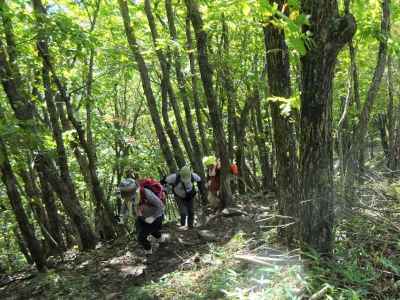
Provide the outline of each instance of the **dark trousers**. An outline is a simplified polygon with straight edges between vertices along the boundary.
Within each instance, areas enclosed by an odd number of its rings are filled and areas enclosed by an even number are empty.
[[[163,216],[161,216],[156,219],[155,219],[153,223],[149,224],[145,222],[143,217],[138,217],[136,221],[137,238],[139,243],[143,246],[145,250],[150,250],[151,248],[151,244],[147,239],[148,236],[151,235],[158,239],[162,236],[160,231],[162,226]]]
[[[194,220],[194,216],[193,197],[188,198],[184,199],[181,198],[176,196],[176,198],[178,205],[180,213],[180,220],[181,226],[185,226],[186,224],[186,217],[188,220],[188,227],[193,227]]]

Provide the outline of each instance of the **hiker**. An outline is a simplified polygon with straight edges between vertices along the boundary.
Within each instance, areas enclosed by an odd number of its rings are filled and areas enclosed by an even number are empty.
[[[127,178],[122,180],[118,187],[120,195],[120,198],[117,204],[118,208],[118,217],[117,215],[118,224],[125,224],[127,220],[129,215],[133,217],[133,211],[135,199],[136,189],[136,181],[132,178]]]
[[[214,209],[217,209],[220,205],[220,180],[221,164],[219,159],[217,160],[215,156],[208,156],[203,158],[203,163],[206,168],[206,172],[207,180],[206,186],[208,190],[208,194],[207,196],[209,205]],[[238,176],[238,168],[236,163],[230,164],[230,173],[233,175]]]
[[[138,181],[130,178],[121,181],[120,187],[121,195],[126,199],[133,199],[127,202],[129,206],[130,203],[135,204],[137,238],[139,243],[143,246],[146,255],[152,254],[152,249],[151,244],[148,238],[151,234],[155,238],[157,242],[162,243],[164,242],[165,238],[161,233],[161,229],[164,216],[165,198],[164,190],[161,184],[157,181],[150,178]]]
[[[182,229],[184,229],[187,221],[187,228],[193,228],[194,224],[194,198],[197,192],[194,183],[198,184],[201,180],[200,176],[190,170],[190,167],[184,165],[179,172],[171,174],[165,178],[162,182],[168,184],[172,187],[172,191],[175,196],[176,201],[178,205],[180,214],[180,224]]]
[[[213,156],[208,156],[203,158],[203,163],[206,168],[206,177],[207,179],[206,186],[208,190],[207,198],[209,205],[213,208],[217,208],[219,204],[219,200],[220,178],[220,162]]]

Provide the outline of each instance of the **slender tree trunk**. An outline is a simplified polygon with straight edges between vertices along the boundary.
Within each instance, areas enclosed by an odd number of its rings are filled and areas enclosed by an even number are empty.
[[[162,152],[169,168],[170,172],[175,172],[177,168],[173,155],[169,146],[158,114],[156,101],[153,92],[149,75],[148,70],[142,55],[141,55],[139,47],[133,30],[131,27],[129,12],[126,0],[118,0],[120,11],[124,24],[125,31],[128,43],[131,50],[135,58],[139,71],[141,78],[143,88],[146,98],[148,107],[156,132]]]
[[[47,212],[49,231],[51,235],[55,240],[58,244],[61,250],[65,250],[66,246],[63,238],[61,226],[60,222],[60,218],[56,204],[53,192],[47,180],[40,171],[38,172],[39,182],[40,180],[41,193],[41,197],[45,206],[46,212]]]
[[[89,250],[94,248],[96,241],[95,235],[89,225],[86,218],[83,213],[83,210],[79,202],[77,202],[76,198],[72,197],[70,192],[64,181],[58,175],[57,169],[55,167],[52,160],[45,154],[39,153],[36,157],[36,162],[38,171],[43,174],[44,178],[48,181],[53,189],[57,194],[61,201],[67,213],[70,217],[79,234],[81,246],[83,250]]]
[[[41,200],[41,194],[36,182],[31,173],[25,170],[25,166],[21,166],[18,172],[24,183],[24,189],[33,212],[39,226],[42,234],[45,240],[46,246],[49,250],[49,255],[54,254],[59,254],[65,250],[61,240],[56,240],[57,237],[52,235],[49,220],[44,207]],[[47,254],[47,251],[44,252]]]
[[[395,137],[396,133],[395,132],[394,105],[394,96],[393,75],[393,71],[392,56],[389,54],[387,62],[387,75],[388,97],[387,114],[388,148],[388,162],[387,164],[389,169],[395,170]]]
[[[233,82],[232,75],[228,67],[230,45],[229,40],[229,36],[228,27],[223,14],[222,19],[222,48],[223,55],[222,53],[223,60],[227,63],[223,63],[221,73],[222,87],[227,97],[228,119],[228,147],[230,158],[234,157],[233,156],[233,148],[235,144],[235,135],[239,134],[238,122],[236,115],[237,98],[236,91],[235,87]],[[240,145],[236,141],[236,146]]]
[[[68,119],[66,115],[65,106],[59,94],[56,94],[55,97],[57,112],[59,116],[60,119],[63,132],[70,130],[71,130],[71,124]]]
[[[194,50],[192,36],[190,21],[189,15],[188,17],[187,15],[185,28],[186,30],[187,46],[186,46],[188,54],[189,59],[190,69],[192,88],[192,93],[198,127],[201,141],[202,151],[203,155],[207,155],[210,153],[206,134],[206,129],[204,126],[201,108],[202,107],[198,93],[198,87],[196,71]]]
[[[89,172],[93,190],[92,191],[96,201],[96,211],[97,215],[101,216],[99,225],[102,233],[106,239],[110,239],[114,237],[116,233],[113,224],[113,215],[111,207],[105,200],[104,192],[97,174],[96,155],[94,147],[87,142],[85,132],[81,124],[76,118],[65,87],[57,76],[52,63],[52,58],[49,51],[48,44],[48,37],[43,27],[40,27],[47,21],[46,11],[41,1],[42,0],[32,0],[37,22],[39,32],[37,46],[39,54],[43,60],[44,68],[52,73],[55,82],[59,90],[60,96],[66,105],[68,117],[76,131],[81,145],[87,155],[89,166]],[[73,190],[73,185],[69,184],[71,191]]]
[[[86,91],[86,140],[88,145],[92,150],[93,148],[93,157],[95,161],[96,162],[97,162],[96,151],[96,145],[94,141],[92,129],[92,112],[93,108],[92,89],[93,76],[94,58],[94,49],[90,49],[89,65],[88,76],[86,86],[87,86]]]
[[[32,131],[37,135],[37,125],[34,119],[34,104],[29,100],[30,98],[26,92],[22,83],[21,78],[16,61],[7,61],[7,56],[4,45],[0,39],[0,77],[1,77],[4,90],[17,118],[21,121],[29,121],[29,126],[27,127],[23,122],[20,124],[23,129]],[[68,200],[62,203],[71,209],[66,209],[69,215],[74,222],[78,222],[77,227],[81,229],[80,233],[83,247],[85,249],[90,249],[95,247],[95,238],[83,214],[82,209],[77,200],[69,189],[65,189],[63,197]],[[46,156],[49,161],[50,159],[48,154],[40,151],[40,154]],[[13,41],[12,32],[7,32]],[[56,172],[53,176],[59,176]],[[38,136],[39,142],[41,140]],[[13,56],[8,56],[10,58]],[[13,68],[10,67],[11,64]]]
[[[25,258],[27,262],[27,263],[31,265],[35,263],[32,258],[26,245],[23,238],[22,238],[20,233],[18,232],[17,228],[14,227],[13,229],[14,237],[21,253],[22,253]],[[11,263],[14,263],[15,259],[15,257],[13,257]],[[12,245],[8,244],[9,247]]]
[[[189,98],[189,94],[186,87],[185,78],[182,70],[181,59],[177,48],[175,46],[173,53],[175,64],[175,70],[181,99],[184,107],[186,122],[190,138],[193,151],[193,167],[196,173],[202,177],[200,178],[205,178],[205,174],[204,167],[202,163],[202,159],[203,155],[201,147],[197,139],[196,133],[193,121]],[[166,0],[165,3],[168,21],[170,35],[172,40],[177,44],[178,40],[174,19],[175,19],[171,3],[171,0]],[[206,191],[203,180],[200,185],[200,190],[203,201],[203,203],[206,201],[207,197]]]
[[[192,147],[190,144],[189,140],[183,121],[181,117],[179,105],[178,105],[175,92],[172,85],[170,77],[170,70],[169,63],[166,57],[163,52],[159,46],[158,42],[159,38],[151,6],[151,0],[144,0],[145,10],[147,18],[151,32],[153,43],[161,68],[163,80],[168,92],[169,100],[174,112],[178,128],[180,135],[182,141],[189,158],[192,164],[194,163]]]
[[[389,160],[390,152],[388,137],[387,133],[388,125],[387,115],[383,113],[382,113],[377,116],[376,126],[378,127],[380,135],[382,148],[383,148],[383,151],[387,160]]]
[[[183,167],[185,165],[185,161],[184,154],[180,145],[169,118],[168,92],[168,87],[165,78],[163,78],[161,84],[161,89],[162,111],[162,115],[166,132],[171,142],[172,147],[174,151],[174,156],[177,164],[179,168]]]
[[[17,180],[14,174],[9,160],[7,151],[4,143],[0,138],[0,162],[1,178],[6,188],[7,194],[21,232],[24,240],[30,253],[32,258],[35,263],[38,270],[42,272],[46,271],[46,263],[44,253],[42,248],[34,233],[34,229],[27,216],[23,207],[21,197],[17,187]]]
[[[261,103],[261,98],[258,94],[258,100],[255,105],[254,109],[256,117],[256,135],[255,137],[260,160],[260,164],[262,175],[262,185],[264,190],[272,190],[273,186],[273,177],[272,166],[269,160],[269,152],[266,146],[267,141],[268,137],[266,135],[268,131],[264,128],[265,126],[263,120],[262,110]]]
[[[185,0],[189,15],[196,35],[198,60],[203,86],[206,96],[212,124],[213,128],[214,139],[216,143],[216,149],[221,161],[221,193],[222,207],[226,207],[231,205],[232,201],[231,185],[229,179],[229,155],[226,147],[227,143],[220,114],[213,84],[213,76],[211,66],[209,62],[207,51],[207,34],[203,27],[203,21],[200,14],[197,1],[193,0]]]
[[[352,73],[353,83],[354,103],[355,101],[357,111],[360,111],[361,108],[360,95],[359,81],[358,68],[356,60],[356,50],[354,46],[352,41],[350,41],[349,44],[349,48],[351,63]]]
[[[364,159],[360,159],[359,154],[364,148],[368,127],[370,117],[370,113],[373,107],[382,79],[385,68],[388,48],[387,43],[388,36],[390,29],[390,0],[383,0],[382,5],[381,33],[382,37],[380,40],[377,63],[374,73],[372,81],[367,93],[367,97],[363,107],[359,115],[359,121],[355,129],[353,136],[353,141],[350,152],[352,165],[351,170],[352,172],[356,171],[360,172],[363,168],[363,163]]]
[[[238,129],[236,137],[237,147],[236,154],[235,152],[239,171],[239,176],[244,179],[247,185],[253,186],[250,178],[250,174],[247,172],[245,150],[245,144],[246,129],[248,125],[249,117],[250,113],[252,109],[255,105],[258,100],[259,102],[258,95],[258,91],[256,87],[253,91],[248,91],[247,99],[243,108],[240,114],[240,117]],[[242,182],[239,182],[239,193],[245,193],[245,187]]]
[[[95,155],[96,153],[96,146],[93,139],[92,126],[92,117],[93,103],[92,94],[93,74],[95,54],[95,50],[92,46],[90,49],[88,71],[86,83],[86,126],[87,130],[86,135],[87,142],[94,150]],[[88,10],[88,12],[91,25],[89,32],[91,33],[94,31],[100,7],[101,0],[96,1],[95,9],[91,17]]]
[[[332,124],[332,86],[337,56],[342,47],[351,40],[354,34],[356,27],[354,18],[349,14],[340,17],[338,13],[337,0],[301,0],[301,13],[311,16],[308,29],[313,35],[313,45],[301,59],[301,122],[300,145],[300,169],[302,193],[301,222],[301,237],[304,247],[310,247],[322,254],[327,255],[331,253],[334,236],[333,230],[334,214]]]
[[[293,121],[288,117],[282,115],[279,102],[274,100],[270,102],[276,160],[276,176],[279,201],[279,214],[290,218],[281,219],[281,226],[279,233],[286,242],[290,246],[297,239],[299,235],[297,223],[299,218],[299,181],[297,153],[295,137],[295,129]],[[276,97],[291,98],[291,92],[289,54],[285,39],[284,30],[275,27],[271,21],[264,29],[266,53],[268,84],[270,97]],[[278,9],[282,10],[287,4],[286,0],[269,1],[278,5]]]

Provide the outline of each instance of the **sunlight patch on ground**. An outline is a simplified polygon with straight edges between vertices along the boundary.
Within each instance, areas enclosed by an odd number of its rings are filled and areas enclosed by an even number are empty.
[[[144,286],[129,289],[127,299],[150,299],[154,296],[158,299],[241,299],[300,299],[305,291],[306,284],[302,262],[299,256],[292,253],[270,248],[258,249],[256,253],[248,250],[248,241],[244,234],[240,232],[233,237],[227,244],[220,246],[209,244],[209,253],[199,257],[186,258],[180,270],[166,274],[158,281],[150,283]]]

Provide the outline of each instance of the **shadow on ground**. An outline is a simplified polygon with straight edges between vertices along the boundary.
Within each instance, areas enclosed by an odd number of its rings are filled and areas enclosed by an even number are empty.
[[[75,251],[69,251],[63,261],[57,265],[46,274],[37,274],[32,278],[17,280],[0,287],[0,298],[19,299],[74,299],[78,298],[89,299],[126,299],[127,290],[134,290],[138,292],[137,296],[130,294],[129,299],[158,299],[157,296],[150,295],[145,290],[139,288],[151,282],[156,282],[171,272],[193,268],[197,264],[201,264],[209,252],[211,247],[221,246],[229,242],[234,235],[240,231],[250,238],[256,235],[259,229],[255,219],[259,212],[259,202],[256,206],[248,205],[239,207],[234,212],[223,215],[215,216],[205,225],[192,230],[182,231],[173,223],[164,224],[163,232],[169,236],[166,243],[159,245],[155,245],[155,251],[147,259],[135,240],[134,236],[124,237],[110,243],[101,245],[99,248],[88,253],[79,253]]]

